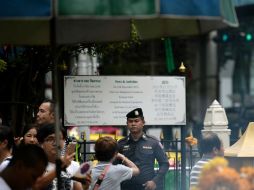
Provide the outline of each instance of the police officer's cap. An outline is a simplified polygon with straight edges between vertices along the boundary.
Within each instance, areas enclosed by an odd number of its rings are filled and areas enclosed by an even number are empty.
[[[126,116],[128,118],[132,118],[143,117],[143,112],[141,108],[137,108],[129,112]]]

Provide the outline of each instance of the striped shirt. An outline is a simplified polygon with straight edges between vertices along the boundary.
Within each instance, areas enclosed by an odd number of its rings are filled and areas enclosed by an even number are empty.
[[[210,161],[213,157],[209,156],[203,155],[201,159],[195,164],[191,171],[190,176],[190,190],[193,186],[194,187],[198,185],[200,175],[204,165]]]

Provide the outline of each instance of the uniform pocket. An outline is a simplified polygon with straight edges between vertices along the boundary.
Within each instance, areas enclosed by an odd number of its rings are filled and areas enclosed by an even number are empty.
[[[147,148],[143,147],[140,149],[140,153],[146,155],[152,155],[154,152],[152,148]]]

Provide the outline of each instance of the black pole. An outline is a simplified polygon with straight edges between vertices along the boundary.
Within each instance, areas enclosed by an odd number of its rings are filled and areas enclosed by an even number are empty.
[[[181,125],[181,190],[186,190],[186,147],[185,143],[186,133],[186,125]],[[184,77],[185,79],[185,85],[186,83],[186,71],[187,71],[185,66],[184,65],[182,61],[180,68],[179,66],[179,71],[180,75]],[[186,96],[185,98],[185,102],[187,102],[186,100]],[[186,114],[187,116],[187,113]]]
[[[179,183],[178,174],[179,170],[178,167],[179,163],[178,158],[178,150],[179,152],[178,147],[178,138],[177,136],[175,140],[176,144],[176,155],[175,170],[175,190],[178,190],[179,188]]]
[[[53,91],[53,99],[55,103],[55,130],[57,155],[55,164],[56,164],[57,184],[57,189],[60,190],[61,184],[61,162],[60,155],[61,157],[60,137],[60,124],[59,117],[60,119],[59,108],[59,89],[58,84],[59,86],[58,75],[58,71],[57,62],[58,62],[56,50],[57,49],[56,38],[56,6],[57,8],[56,0],[52,0],[52,17],[50,23],[50,44],[52,48],[52,69]]]
[[[185,144],[186,130],[186,126],[182,125],[181,128],[181,190],[186,190],[186,148]]]

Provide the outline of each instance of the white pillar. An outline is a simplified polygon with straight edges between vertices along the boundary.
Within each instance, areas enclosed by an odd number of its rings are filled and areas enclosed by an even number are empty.
[[[88,54],[82,53],[78,55],[77,71],[77,75],[98,75],[98,68],[99,64],[98,61],[97,56],[92,56]]]
[[[202,134],[208,133],[209,132],[213,132],[217,134],[222,141],[224,146],[224,148],[226,148],[230,146],[230,137],[231,131],[232,130],[228,129],[228,120],[226,115],[225,110],[218,102],[217,100],[214,100],[207,110],[206,113],[204,121],[204,129],[202,130]]]

